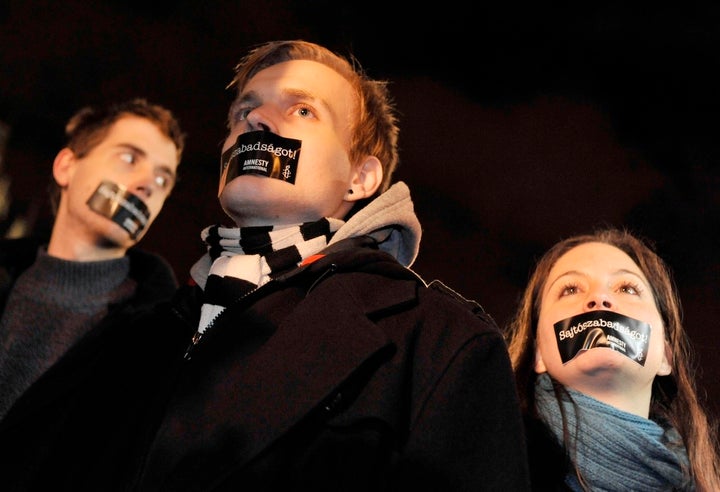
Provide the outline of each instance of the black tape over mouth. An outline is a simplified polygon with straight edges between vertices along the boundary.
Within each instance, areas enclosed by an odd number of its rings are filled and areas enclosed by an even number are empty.
[[[128,191],[124,186],[107,181],[103,181],[86,203],[92,210],[116,223],[125,229],[130,235],[131,239],[135,240],[146,226],[150,217],[149,209],[141,199]]]
[[[599,347],[610,347],[607,341],[604,331],[600,328],[593,328],[588,332],[584,342],[581,350],[588,350],[592,348]]]
[[[556,339],[562,362],[566,363],[576,357],[579,353],[596,348],[607,348],[620,353],[643,366],[647,357],[651,329],[651,325],[645,322],[628,317],[612,311],[596,310],[564,319],[554,324]]]
[[[269,131],[255,131],[242,134],[238,136],[235,144],[221,154],[220,175],[218,195],[225,185],[238,176],[252,174],[263,176],[294,184],[296,178],[301,146],[301,140],[282,137]]]

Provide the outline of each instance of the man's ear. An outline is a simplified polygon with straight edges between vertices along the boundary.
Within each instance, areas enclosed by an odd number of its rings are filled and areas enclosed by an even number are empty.
[[[669,343],[666,339],[664,342],[664,347],[663,358],[657,373],[658,376],[665,376],[671,374],[672,370],[672,364],[673,356],[671,348]]]
[[[381,185],[383,177],[383,170],[382,165],[377,157],[373,156],[367,156],[357,168],[345,199],[348,201],[357,201],[374,195],[377,190]]]
[[[74,173],[76,161],[75,155],[73,151],[66,147],[59,151],[54,160],[53,165],[53,175],[55,180],[60,187],[66,187],[70,181],[71,178]]]

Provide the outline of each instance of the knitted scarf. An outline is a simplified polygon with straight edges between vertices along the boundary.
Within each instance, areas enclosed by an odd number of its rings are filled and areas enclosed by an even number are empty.
[[[202,308],[198,334],[202,335],[211,323],[230,303],[271,280],[289,272],[328,246],[348,238],[370,236],[377,242],[378,249],[393,256],[402,264],[409,267],[417,257],[422,230],[416,215],[407,185],[402,182],[397,182],[345,221],[339,219],[325,218],[315,222],[294,225],[241,228],[227,228],[216,225],[207,228],[200,234],[208,250],[191,268],[190,273],[193,280],[205,291],[206,303]]]
[[[653,421],[618,409],[572,389],[566,388],[571,398],[563,397],[562,405],[574,448],[569,455],[591,491],[608,491],[631,490],[637,492],[654,492],[666,490],[694,490],[692,483],[682,470],[688,466],[687,454],[677,431],[671,427],[665,429]],[[563,442],[563,419],[550,376],[544,372],[538,376],[535,389],[536,403],[539,415],[554,433],[559,442]],[[574,491],[584,490],[573,472],[566,477],[566,484]]]
[[[235,228],[228,228],[215,225],[205,228],[201,235],[208,248],[208,253],[212,262],[209,273],[201,286],[205,292],[205,302],[202,307],[198,333],[202,334],[229,303],[263,285],[280,275],[284,274],[301,265],[305,260],[321,251],[344,222],[334,218],[325,218],[318,221],[296,225]]]

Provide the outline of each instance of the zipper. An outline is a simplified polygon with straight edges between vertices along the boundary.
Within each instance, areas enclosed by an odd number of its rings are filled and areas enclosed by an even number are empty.
[[[263,287],[275,283],[271,279],[269,282],[260,287],[256,287],[242,296],[233,301],[233,302],[211,320],[202,333],[198,329],[194,334],[185,352],[184,357],[185,360],[190,360],[192,357],[192,353],[206,333],[216,324],[217,320],[223,316],[231,307],[235,307],[237,304],[246,299]]]
[[[326,277],[333,274],[338,268],[337,264],[333,263],[321,274],[318,278],[314,280],[310,287],[306,290],[306,296]]]
[[[189,361],[192,357],[192,353],[201,341],[209,331],[226,312],[231,308],[235,308],[240,303],[246,300],[262,289],[267,290],[267,286],[276,286],[292,277],[294,277],[303,271],[311,264],[325,256],[326,255],[314,255],[301,264],[299,268],[293,271],[288,275],[283,276],[273,279],[261,286],[257,287],[236,299],[214,318],[210,322],[202,333],[198,331],[195,332],[184,354],[184,359]],[[306,291],[306,295],[320,282],[325,278],[335,272],[338,268],[337,264],[331,263],[318,277]]]

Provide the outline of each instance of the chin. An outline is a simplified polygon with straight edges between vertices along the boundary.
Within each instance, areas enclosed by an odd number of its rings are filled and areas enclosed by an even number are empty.
[[[108,246],[113,247],[129,248],[133,246],[144,236],[147,229],[142,230],[136,239],[132,239],[129,232],[115,223],[112,228],[105,236],[105,241]]]
[[[582,353],[581,353],[574,359],[567,363],[566,365],[572,364],[575,369],[587,373],[597,374],[598,375],[606,373],[610,374],[623,371],[633,367],[642,368],[639,364],[626,356],[609,348],[594,348]]]
[[[287,186],[293,186],[276,179],[254,174],[248,174],[235,177],[220,190],[219,197],[221,202],[230,198],[240,196],[244,199],[261,198],[266,195],[277,193],[278,185]]]

